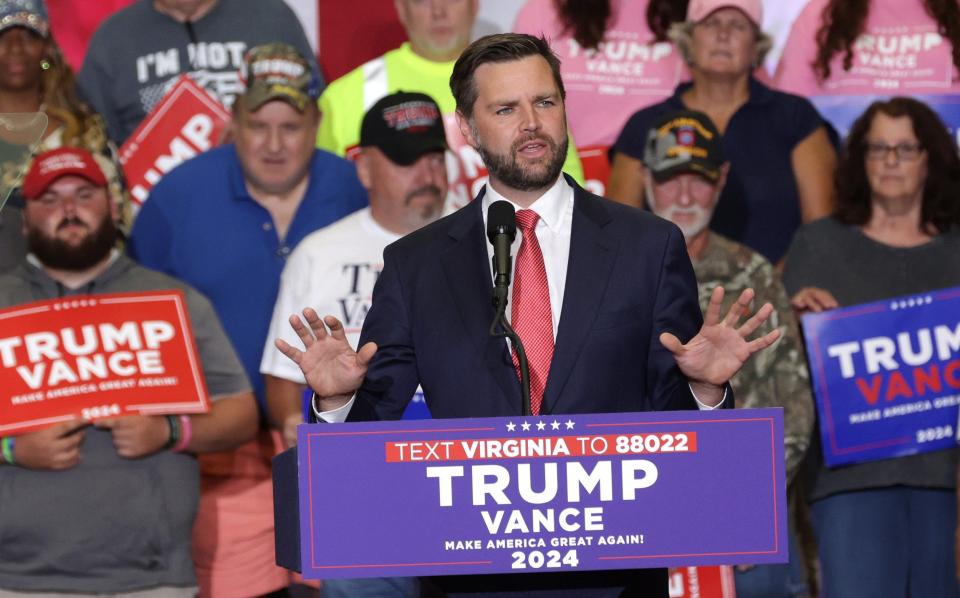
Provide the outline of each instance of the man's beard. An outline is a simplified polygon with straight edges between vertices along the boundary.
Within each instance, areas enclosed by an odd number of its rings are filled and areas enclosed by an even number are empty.
[[[568,139],[565,134],[560,144],[545,136],[533,135],[515,141],[511,146],[509,155],[498,154],[487,150],[474,129],[473,135],[478,145],[477,149],[487,168],[489,174],[511,188],[521,191],[532,191],[545,188],[553,184],[559,176],[566,158],[568,147]],[[543,160],[532,165],[524,166],[518,159],[517,155],[520,147],[533,140],[545,143],[550,150]]]
[[[407,193],[404,199],[404,206],[409,208],[415,199],[422,197],[428,198],[432,201],[423,204],[412,219],[417,228],[435,220],[442,214],[444,198],[441,189],[435,185],[431,184],[427,184],[422,186]]]
[[[677,225],[680,229],[686,241],[690,241],[708,227],[712,218],[713,208],[708,208],[695,204],[688,207],[683,207],[672,205],[665,207],[658,206],[649,175],[645,180],[646,202],[654,214]],[[678,214],[692,215],[694,219],[690,222],[678,222]],[[720,196],[719,188],[711,205],[715,206]]]
[[[94,229],[87,234],[79,244],[73,245],[55,237],[47,236],[34,228],[27,231],[27,241],[30,252],[36,256],[41,263],[53,269],[76,272],[85,270],[97,264],[105,258],[114,247],[117,237],[117,229],[109,215]],[[77,218],[66,218],[58,225],[57,230],[69,224],[86,225]]]
[[[670,206],[664,209],[654,210],[655,214],[663,218],[672,222],[678,226],[683,234],[684,238],[688,241],[695,237],[708,227],[713,213],[708,209],[697,205],[686,208],[675,206]],[[682,214],[694,217],[692,221],[688,222],[684,221],[678,216]]]

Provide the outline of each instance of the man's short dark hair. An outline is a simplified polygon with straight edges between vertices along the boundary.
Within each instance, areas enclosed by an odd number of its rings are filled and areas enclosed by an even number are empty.
[[[474,78],[475,70],[483,64],[508,62],[532,56],[540,56],[546,60],[549,65],[561,99],[565,99],[565,91],[560,72],[560,61],[544,38],[526,34],[504,33],[481,37],[466,48],[455,63],[450,80],[451,91],[456,101],[457,111],[467,118],[471,117],[478,94]]]

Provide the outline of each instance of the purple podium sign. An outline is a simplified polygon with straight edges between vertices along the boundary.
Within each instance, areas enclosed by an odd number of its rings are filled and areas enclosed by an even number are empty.
[[[906,296],[803,316],[802,320],[819,418],[824,459],[829,467],[957,447],[956,430],[960,400],[960,287],[913,296]]]
[[[594,570],[698,565],[783,563],[788,559],[782,409],[633,413],[304,425],[299,428],[298,449],[301,571],[306,579]]]

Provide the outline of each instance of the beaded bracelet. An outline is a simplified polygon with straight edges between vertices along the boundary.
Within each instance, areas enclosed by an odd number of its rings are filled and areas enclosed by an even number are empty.
[[[167,441],[163,446],[163,450],[172,450],[177,444],[180,438],[181,434],[180,424],[176,416],[171,415],[167,415],[166,418],[169,428],[169,437]]]
[[[2,452],[3,460],[8,464],[15,465],[15,438],[11,436],[3,437],[0,443],[0,449]]]
[[[179,418],[180,436],[179,440],[171,449],[171,451],[179,453],[185,451],[189,445],[192,438],[192,424],[188,415],[180,415]]]

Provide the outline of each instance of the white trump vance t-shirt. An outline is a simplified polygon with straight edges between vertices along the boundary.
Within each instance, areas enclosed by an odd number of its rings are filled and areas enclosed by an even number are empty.
[[[260,367],[261,373],[303,384],[305,380],[299,367],[274,347],[274,339],[281,338],[295,347],[302,347],[302,343],[288,322],[290,315],[302,312],[305,307],[312,307],[322,316],[333,315],[343,323],[348,340],[356,349],[365,316],[371,304],[372,291],[383,265],[383,249],[401,236],[388,231],[375,222],[367,207],[305,237],[291,255],[281,277],[281,283]]]

